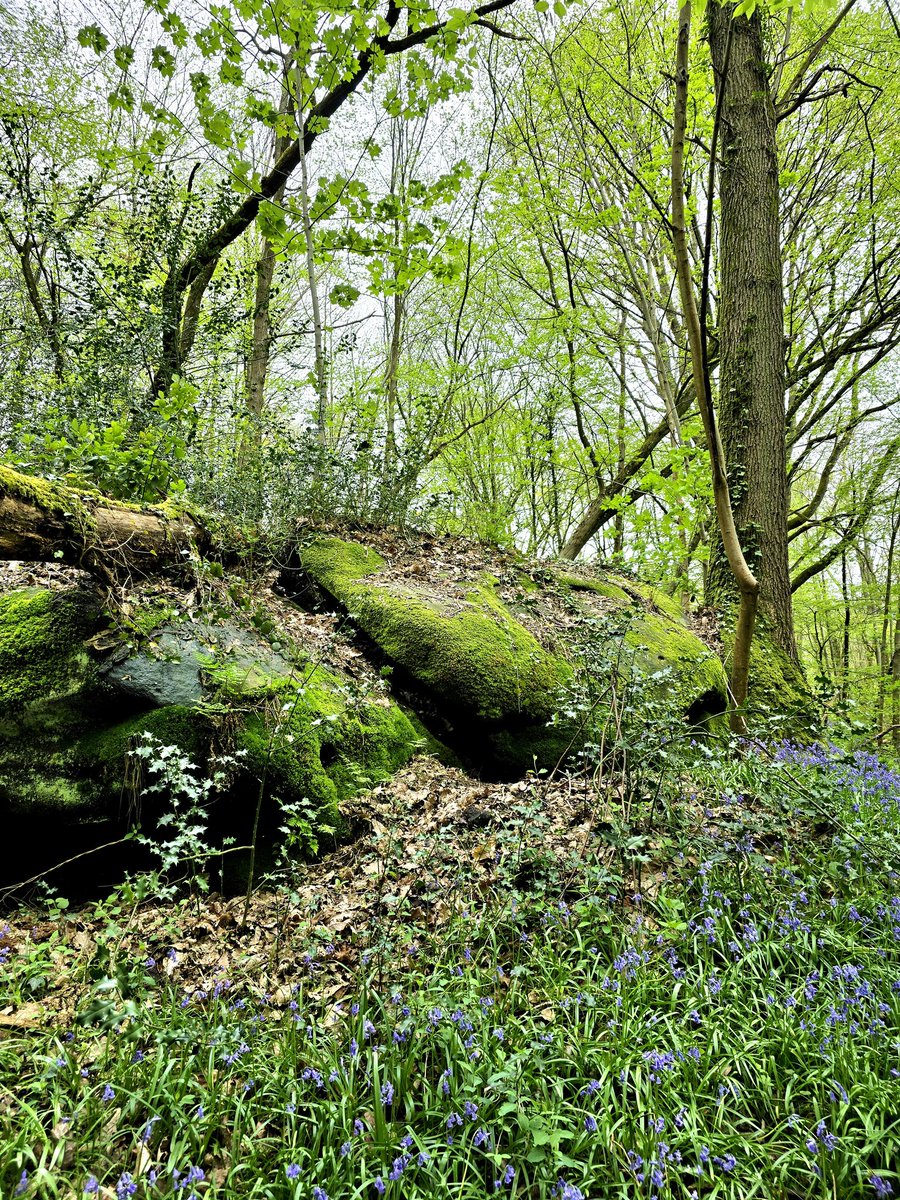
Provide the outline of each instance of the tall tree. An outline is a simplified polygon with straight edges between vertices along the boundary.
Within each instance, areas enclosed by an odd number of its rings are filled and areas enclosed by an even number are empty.
[[[712,1],[707,9],[708,37],[715,81],[716,115],[720,147],[719,315],[719,421],[737,533],[749,564],[759,579],[761,616],[770,625],[772,639],[789,657],[796,659],[788,553],[788,500],[785,405],[785,355],[778,156],[775,114],[759,7],[750,16],[738,15],[735,5]],[[718,607],[726,606],[735,593],[734,576],[721,541],[712,542],[706,595]]]

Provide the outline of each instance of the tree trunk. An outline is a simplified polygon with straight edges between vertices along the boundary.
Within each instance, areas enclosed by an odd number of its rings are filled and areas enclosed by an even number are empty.
[[[141,509],[108,500],[98,494],[89,493],[22,474],[0,465],[0,559],[30,561],[59,561],[76,565],[108,580],[134,574],[153,574],[162,567],[182,561],[198,544],[204,548],[209,540],[205,529],[189,515],[163,505]]]
[[[720,356],[718,416],[738,537],[760,586],[760,613],[775,644],[796,662],[787,543],[788,507],[785,401],[785,361],[778,166],[774,111],[764,53],[761,12],[758,8],[751,17],[734,17],[734,6],[713,2],[708,7],[708,34],[716,85],[716,101],[721,130],[719,331]],[[734,578],[722,546],[712,543],[706,600],[720,609],[730,608],[737,597]]]
[[[721,543],[735,591],[739,592],[740,604],[733,645],[728,718],[733,733],[746,733],[746,723],[743,710],[748,695],[750,656],[759,598],[759,584],[748,564],[735,523],[724,452],[709,386],[709,367],[704,336],[696,299],[689,256],[684,201],[684,161],[689,84],[689,53],[691,18],[691,1],[687,0],[680,8],[677,42],[671,166],[671,227],[678,285],[690,353],[692,376],[709,452],[714,504]]]
[[[270,306],[276,263],[275,249],[268,238],[264,238],[261,253],[257,263],[252,328],[252,342],[245,375],[247,409],[250,420],[250,437],[255,449],[259,448],[265,397],[265,386],[271,354],[273,335]],[[288,147],[291,139],[288,134],[275,134],[272,160],[277,163]],[[286,77],[283,83],[279,110],[281,114],[290,113],[292,104],[289,82]],[[284,194],[284,186],[271,197],[274,204],[281,204]]]

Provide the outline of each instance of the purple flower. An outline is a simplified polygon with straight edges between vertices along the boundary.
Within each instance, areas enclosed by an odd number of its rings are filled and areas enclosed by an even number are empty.
[[[137,1190],[137,1186],[132,1177],[128,1172],[123,1172],[118,1181],[115,1189],[118,1200],[125,1200],[134,1195]]]
[[[584,1194],[579,1188],[574,1185],[567,1183],[563,1178],[559,1178],[558,1182],[553,1189],[553,1194],[557,1196],[560,1200],[585,1200]]]
[[[598,1127],[596,1119],[593,1116],[589,1115],[584,1118],[584,1127],[586,1132],[591,1133],[597,1132]]]
[[[373,1184],[376,1191],[379,1195],[383,1195],[385,1191],[385,1185],[381,1176],[379,1175],[374,1179]]]
[[[89,1194],[96,1194],[99,1190],[99,1184],[97,1179],[93,1175],[89,1175],[87,1180],[83,1189],[84,1193]]]
[[[877,1197],[885,1197],[893,1195],[893,1188],[891,1184],[882,1177],[876,1174],[869,1178],[869,1182],[872,1186]]]
[[[313,1186],[312,1200],[330,1200],[325,1190],[318,1186]]]
[[[300,1169],[299,1165],[295,1163],[288,1164],[285,1169],[286,1177],[289,1179],[296,1179],[300,1174]]]
[[[346,1157],[350,1154],[351,1150],[351,1142],[347,1141],[341,1145],[340,1149],[340,1153],[341,1157]]]
[[[464,1114],[470,1121],[474,1121],[477,1117],[478,1113],[478,1108],[472,1101],[466,1101],[464,1105]]]
[[[399,1179],[405,1170],[411,1160],[409,1155],[401,1155],[393,1160],[392,1166],[388,1176],[391,1181],[395,1181]]]
[[[107,1084],[104,1089],[102,1096],[102,1101],[107,1102],[112,1101],[115,1097],[114,1089],[108,1084]]]
[[[23,1169],[18,1183],[14,1192],[14,1196],[20,1196],[26,1191],[28,1184],[28,1171]]]
[[[361,1135],[364,1131],[364,1126],[362,1120],[358,1118],[356,1118],[353,1123],[353,1131],[357,1136]]]
[[[387,1106],[393,1104],[394,1094],[394,1087],[392,1083],[386,1081],[381,1088],[381,1098],[383,1105]]]

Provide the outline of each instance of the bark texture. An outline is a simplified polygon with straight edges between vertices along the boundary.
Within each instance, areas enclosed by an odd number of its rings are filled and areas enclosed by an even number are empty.
[[[163,566],[182,561],[195,546],[205,547],[209,540],[205,529],[189,515],[164,505],[143,509],[110,501],[99,495],[30,477],[0,466],[0,559],[32,561],[60,561],[79,566],[108,579],[124,575],[151,574]]]
[[[776,645],[796,661],[788,555],[788,490],[785,433],[785,361],[778,159],[775,132],[775,115],[764,55],[763,27],[759,8],[750,18],[734,16],[734,6],[711,3],[708,9],[708,34],[714,71],[720,122],[720,279],[718,308],[720,356],[718,416],[738,537],[760,586],[760,612]],[[707,600],[719,609],[729,608],[737,598],[734,579],[722,546],[714,542],[707,581]]]

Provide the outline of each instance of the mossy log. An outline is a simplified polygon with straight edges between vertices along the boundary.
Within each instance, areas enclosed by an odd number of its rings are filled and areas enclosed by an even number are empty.
[[[27,561],[62,561],[107,576],[121,574],[150,574],[162,566],[185,558],[197,544],[205,549],[210,539],[204,526],[190,514],[169,503],[144,508],[110,500],[99,493],[24,475],[0,464],[0,558]]]

